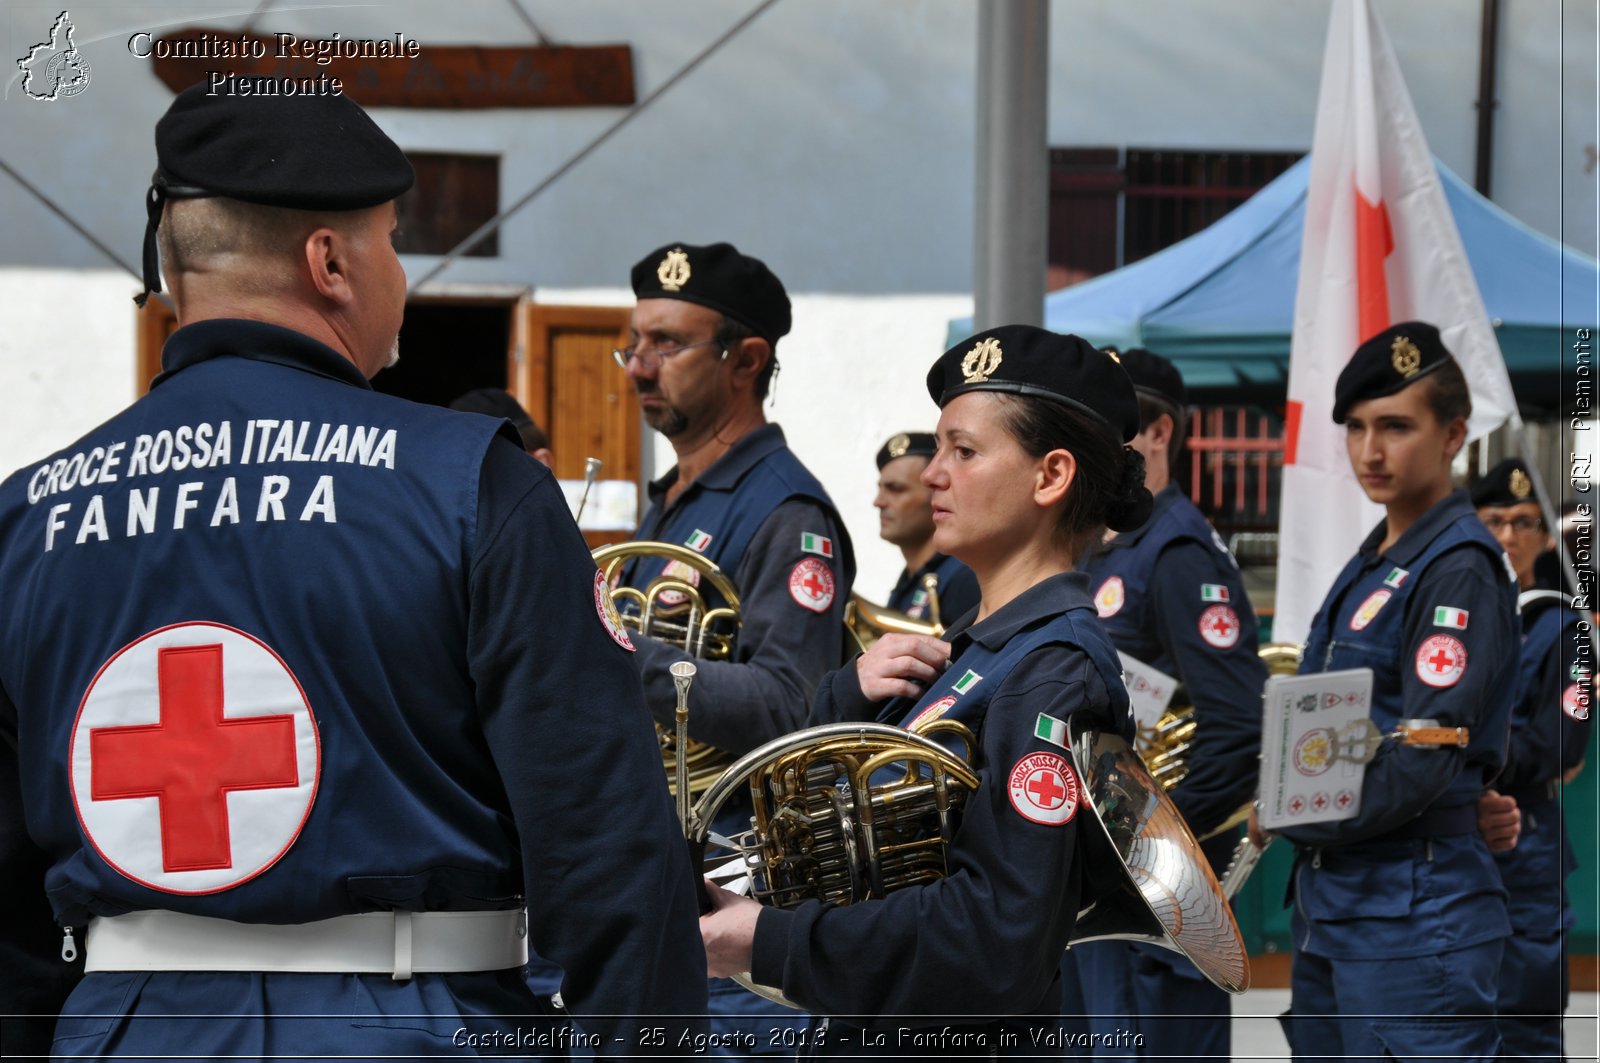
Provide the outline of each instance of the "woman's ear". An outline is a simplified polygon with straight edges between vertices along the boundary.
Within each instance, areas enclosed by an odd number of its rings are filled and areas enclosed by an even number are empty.
[[[1067,449],[1055,449],[1040,458],[1036,473],[1035,502],[1043,507],[1052,506],[1064,499],[1076,476],[1077,465],[1075,456]]]

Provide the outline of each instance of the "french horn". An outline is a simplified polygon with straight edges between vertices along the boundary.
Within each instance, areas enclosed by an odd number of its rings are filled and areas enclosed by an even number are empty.
[[[922,584],[929,606],[928,620],[915,618],[903,612],[873,603],[853,591],[846,606],[844,621],[846,628],[860,651],[865,652],[885,634],[900,633],[940,637],[944,631],[937,588],[938,576],[930,572],[923,577]]]
[[[935,880],[947,873],[947,850],[964,803],[980,782],[972,763],[977,749],[971,732],[957,721],[935,720],[915,732],[876,723],[839,723],[810,728],[776,739],[740,758],[695,802],[684,827],[693,848],[702,854],[708,841],[730,845],[747,892],[764,904],[788,909],[810,899],[840,905],[883,897],[896,890]],[[1171,801],[1130,746],[1118,736],[1074,728],[1070,745],[1084,780],[1092,820],[1119,864],[1118,888],[1081,909],[1071,943],[1115,937],[1147,941],[1185,954],[1213,983],[1232,993],[1249,986],[1248,962],[1239,929],[1201,850]],[[753,805],[751,830],[732,839],[712,838],[711,826],[723,805],[739,792],[749,792]],[[746,975],[735,978],[756,994],[798,1008],[776,988],[753,983]],[[936,739],[946,737],[963,751],[958,754]]]
[[[726,660],[732,658],[741,624],[740,599],[734,583],[711,559],[682,545],[643,540],[602,546],[591,552],[624,625],[635,632],[679,647],[692,656],[704,660]],[[701,793],[721,776],[732,759],[730,754],[701,742],[685,738],[683,753],[691,795]],[[668,568],[642,588],[616,585],[618,571],[630,560],[654,557],[668,559]],[[656,731],[670,790],[677,794],[678,734],[657,724]],[[709,603],[702,587],[710,587],[723,604],[713,606]]]

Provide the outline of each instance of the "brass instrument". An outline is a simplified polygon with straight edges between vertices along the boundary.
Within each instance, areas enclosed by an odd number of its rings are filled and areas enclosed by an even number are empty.
[[[840,905],[882,897],[898,889],[939,879],[947,873],[946,853],[960,809],[980,781],[971,764],[977,748],[971,732],[957,721],[935,720],[914,732],[876,723],[841,723],[806,729],[770,742],[739,759],[693,806],[686,834],[701,851],[708,841],[729,841],[745,874],[748,892],[764,904],[790,908],[810,898]],[[1084,778],[1088,807],[1123,872],[1118,889],[1082,909],[1072,942],[1118,937],[1149,941],[1186,954],[1215,984],[1234,993],[1248,986],[1248,965],[1238,928],[1200,849],[1168,797],[1120,737],[1073,729],[1072,750]],[[754,809],[751,830],[733,839],[713,839],[710,826],[727,800],[741,791],[750,793]],[[751,983],[747,975],[735,977],[754,992],[793,1007],[778,989]],[[932,737],[951,734],[966,751],[960,757]]]
[[[929,601],[929,619],[925,620],[914,618],[902,612],[872,603],[854,591],[846,607],[844,622],[850,635],[863,653],[885,634],[894,633],[918,634],[939,637],[944,632],[937,589],[938,577],[932,573],[923,576],[922,585]]]
[[[1170,791],[1187,776],[1189,769],[1187,759],[1197,727],[1193,705],[1181,704],[1165,711],[1153,729],[1140,734],[1139,751],[1153,776],[1165,790]],[[1269,675],[1293,675],[1298,669],[1301,651],[1299,644],[1276,642],[1262,645],[1257,654],[1266,663]],[[1224,822],[1201,837],[1205,840],[1230,830],[1247,820],[1250,806],[1246,803],[1228,817]]]
[[[680,647],[692,656],[707,660],[731,659],[741,623],[739,594],[730,578],[712,561],[688,547],[657,541],[637,541],[601,546],[592,552],[624,624],[633,631]],[[686,737],[681,743],[691,795],[700,793],[718,779],[732,758],[728,753]],[[618,570],[630,559],[661,556],[678,565],[641,588],[613,585]],[[680,736],[658,725],[656,731],[670,788],[676,796]],[[710,606],[700,585],[707,584],[725,604]],[[687,685],[679,692],[686,709]]]

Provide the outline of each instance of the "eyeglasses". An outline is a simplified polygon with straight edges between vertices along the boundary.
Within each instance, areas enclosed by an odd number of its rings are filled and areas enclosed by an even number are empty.
[[[658,367],[661,361],[697,347],[721,343],[719,339],[714,338],[671,348],[646,351],[639,351],[632,348],[614,348],[611,355],[619,366],[626,369],[631,362],[637,359],[642,368],[646,370],[653,370]]]
[[[1542,518],[1530,516],[1522,516],[1511,519],[1507,519],[1496,516],[1483,517],[1483,522],[1486,528],[1492,533],[1498,534],[1504,527],[1508,526],[1518,533],[1525,534],[1543,529],[1543,522]]]

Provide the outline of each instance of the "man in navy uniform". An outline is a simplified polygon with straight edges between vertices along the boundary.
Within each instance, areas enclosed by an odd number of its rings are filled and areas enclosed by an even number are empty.
[[[425,1056],[486,1048],[559,1055],[581,1035],[600,1055],[641,1051],[640,1025],[690,1032],[705,1001],[693,879],[664,786],[631,648],[554,482],[502,422],[376,394],[367,380],[395,358],[407,287],[391,238],[412,171],[400,149],[347,97],[284,95],[282,81],[252,77],[249,96],[183,91],[156,127],[157,169],[148,199],[146,289],[159,290],[157,230],[180,326],[163,348],[163,370],[146,397],[60,452],[17,472],[0,489],[0,751],[22,799],[0,803],[8,870],[36,849],[49,867],[21,921],[52,920],[64,927],[63,955],[86,951],[87,968],[55,1030],[55,1052],[96,1057]],[[582,1029],[538,1011],[520,975],[529,940],[567,970],[565,991]],[[0,1010],[11,1011],[34,971],[6,968]]]
[[[777,343],[791,328],[791,306],[782,283],[764,263],[723,242],[705,246],[671,243],[646,254],[631,270],[636,303],[630,326],[631,345],[615,353],[633,383],[647,423],[668,438],[678,462],[648,487],[650,503],[635,537],[685,546],[707,557],[730,576],[739,593],[742,623],[730,660],[701,661],[689,697],[691,738],[736,755],[801,727],[817,683],[844,658],[844,613],[854,575],[854,559],[845,527],[826,491],[787,446],[780,426],[767,422],[762,408],[777,370]],[[773,1028],[804,1025],[796,1013],[718,978],[711,984],[712,1033],[755,1038],[755,1051],[789,1054]],[[675,644],[639,637],[638,652],[650,711],[663,726],[673,728],[676,694],[669,667],[690,655]],[[664,559],[647,558],[628,565],[623,583],[643,588],[669,568]],[[714,828],[721,832],[749,830],[748,805],[728,809]],[[699,573],[672,562],[671,575],[695,582]],[[721,603],[709,586],[701,584],[713,607]]]
[[[1591,728],[1592,668],[1582,617],[1566,594],[1536,585],[1535,564],[1542,551],[1554,545],[1537,500],[1527,464],[1520,457],[1502,461],[1472,487],[1471,498],[1481,520],[1502,545],[1517,576],[1522,637],[1517,689],[1505,766],[1494,784],[1495,791],[1514,800],[1521,814],[1521,831],[1514,848],[1494,854],[1509,897],[1512,936],[1507,939],[1498,979],[1497,1024],[1502,1040],[1502,1059],[1560,1058],[1568,985],[1564,935],[1576,921],[1564,882],[1578,864],[1567,834],[1556,788],[1581,764]]]
[[[1354,818],[1282,829],[1297,851],[1291,879],[1293,952],[1291,1009],[1284,1025],[1296,1058],[1363,1057],[1490,1059],[1496,1053],[1495,979],[1510,924],[1498,870],[1477,827],[1475,801],[1503,765],[1517,667],[1506,648],[1516,644],[1515,591],[1503,551],[1478,519],[1464,490],[1452,490],[1450,463],[1464,443],[1471,402],[1465,379],[1433,325],[1409,321],[1384,330],[1359,346],[1337,381],[1332,419],[1345,427],[1348,459],[1364,491],[1386,514],[1334,582],[1312,623],[1301,666],[1302,674],[1366,667],[1373,671],[1371,720],[1385,737],[1365,769],[1359,812]]]
[[[920,480],[937,448],[933,433],[903,432],[890,437],[877,453],[878,490],[873,504],[879,513],[880,537],[901,549],[906,562],[886,605],[918,621],[938,621],[947,628],[978,604],[979,592],[975,577],[961,561],[937,551],[933,545],[934,524],[930,489]]]
[[[1146,487],[1154,497],[1153,515],[1141,528],[1109,538],[1079,564],[1087,572],[1097,611],[1118,651],[1182,683],[1173,705],[1192,704],[1196,726],[1184,778],[1172,791],[1173,800],[1197,837],[1216,833],[1202,845],[1215,870],[1223,871],[1233,851],[1238,829],[1218,830],[1254,796],[1260,740],[1261,693],[1268,674],[1258,654],[1258,626],[1236,562],[1213,527],[1180,490],[1170,475],[1182,447],[1187,394],[1180,372],[1166,357],[1137,347],[1116,355],[1134,386],[1140,413],[1140,431],[1130,445],[1144,457]],[[1134,1028],[1142,1037],[1136,1056],[1149,1059],[1201,1056],[1225,1058],[1230,1054],[1231,999],[1178,954],[1141,943],[1091,942],[1071,950],[1079,976],[1065,979],[1069,995],[1079,985],[1091,1028],[1109,1034]]]

